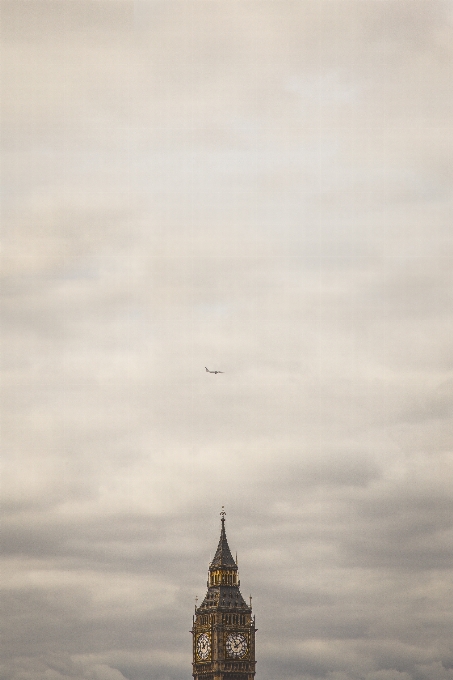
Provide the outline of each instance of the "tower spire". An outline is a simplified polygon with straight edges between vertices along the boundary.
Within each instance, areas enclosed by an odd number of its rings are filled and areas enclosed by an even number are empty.
[[[226,514],[222,505],[222,510],[220,514],[221,518],[221,532],[218,546],[215,554],[210,566],[210,570],[214,569],[225,568],[237,570],[237,565],[231,553],[226,536],[225,525],[225,518]]]

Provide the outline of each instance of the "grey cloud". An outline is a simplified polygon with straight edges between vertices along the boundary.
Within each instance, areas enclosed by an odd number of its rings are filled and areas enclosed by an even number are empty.
[[[54,680],[64,680],[68,679],[79,680],[122,680],[124,677],[117,668],[113,668],[104,663],[96,663],[95,661],[83,660],[74,660],[67,654],[48,654],[38,658],[25,657],[21,658],[19,663],[4,666],[5,678],[17,677],[21,680],[37,679],[42,680],[50,677]]]
[[[43,2],[2,4],[4,197],[3,211],[2,445],[4,449],[3,600],[6,614],[3,676],[9,680],[181,680],[190,676],[190,622],[195,596],[204,590],[208,561],[218,539],[216,513],[226,504],[231,548],[238,551],[244,595],[252,591],[258,626],[258,675],[264,680],[448,680],[452,678],[451,609],[451,246],[450,229],[451,11],[446,2],[173,2]],[[206,375],[204,365],[226,371],[223,375]]]

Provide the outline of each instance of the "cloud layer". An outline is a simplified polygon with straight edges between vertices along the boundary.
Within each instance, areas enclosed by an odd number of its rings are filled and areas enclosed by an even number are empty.
[[[43,2],[3,2],[3,332],[3,603],[5,614],[2,677],[9,680],[182,680],[191,677],[190,625],[195,595],[203,595],[207,566],[218,541],[218,511],[226,504],[229,545],[238,551],[244,597],[251,591],[258,625],[258,678],[267,680],[452,680],[452,440],[451,63],[451,4],[437,1],[229,1]],[[223,375],[207,375],[204,366],[225,371]]]

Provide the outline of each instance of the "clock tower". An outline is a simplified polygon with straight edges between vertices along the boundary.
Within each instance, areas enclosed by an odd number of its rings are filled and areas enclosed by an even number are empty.
[[[221,512],[221,531],[219,543],[214,557],[209,567],[206,595],[200,606],[196,606],[192,629],[193,641],[193,680],[255,680],[255,620],[252,614],[251,602],[248,606],[242,596],[239,589],[240,584],[237,563],[233,558],[227,541],[225,529],[225,512]]]

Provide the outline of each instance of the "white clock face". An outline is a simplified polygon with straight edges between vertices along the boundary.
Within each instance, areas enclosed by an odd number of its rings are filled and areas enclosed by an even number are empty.
[[[197,643],[197,655],[200,660],[207,660],[210,656],[211,648],[211,644],[209,636],[205,633],[203,633],[198,636]]]
[[[226,648],[228,656],[234,658],[242,658],[246,655],[248,647],[247,643],[247,639],[245,635],[241,633],[231,633],[226,640]]]

